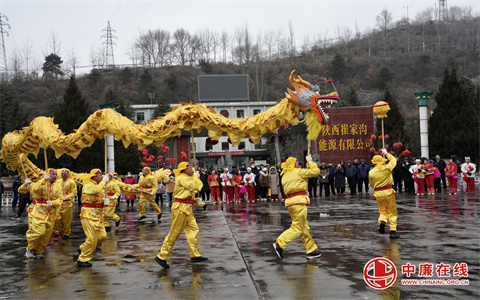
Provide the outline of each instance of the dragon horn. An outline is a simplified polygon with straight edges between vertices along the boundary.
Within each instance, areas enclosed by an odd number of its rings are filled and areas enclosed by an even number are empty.
[[[295,88],[295,83],[299,85],[302,85],[309,89],[311,89],[311,87],[310,83],[304,80],[299,76],[298,75],[296,80],[295,77],[295,70],[292,70],[291,75],[290,73],[289,81],[293,88],[294,86]]]

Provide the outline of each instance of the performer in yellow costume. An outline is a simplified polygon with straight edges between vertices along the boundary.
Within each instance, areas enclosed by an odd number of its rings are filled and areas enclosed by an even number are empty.
[[[155,258],[156,262],[165,269],[170,268],[166,262],[176,241],[184,230],[189,247],[190,256],[192,262],[198,262],[207,261],[209,258],[202,257],[198,248],[198,237],[199,229],[193,213],[193,205],[195,205],[206,208],[206,204],[202,202],[201,198],[195,198],[195,193],[201,190],[203,185],[199,177],[193,175],[194,172],[189,163],[183,162],[173,171],[175,174],[175,188],[173,194],[175,201],[171,208],[172,219],[170,232],[165,238],[160,252]]]
[[[57,218],[55,224],[55,232],[54,237],[57,237],[63,229],[64,231],[63,241],[69,239],[71,234],[71,225],[73,214],[74,198],[77,194],[77,185],[68,169],[63,169],[61,173],[62,178],[60,182],[62,186],[63,190],[63,201],[61,206],[57,212]]]
[[[109,175],[102,176],[102,171],[99,169],[94,169],[83,179],[84,185],[82,191],[82,208],[80,214],[81,221],[84,232],[86,236],[86,241],[81,245],[77,251],[80,253],[77,263],[77,267],[90,267],[93,265],[89,262],[93,257],[95,249],[106,239],[106,233],[103,221],[103,206],[109,204],[109,199],[105,197],[104,187],[109,180]]]
[[[118,186],[118,182],[110,172],[109,175],[109,181],[106,185],[107,196],[109,200],[109,204],[104,206],[103,212],[104,214],[104,225],[107,232],[111,231],[110,220],[114,220],[116,228],[120,225],[121,217],[115,214],[115,209],[117,205],[117,200],[121,193],[121,191]]]
[[[156,192],[158,188],[158,183],[157,179],[153,176],[151,171],[149,167],[144,167],[142,171],[143,175],[140,178],[138,184],[132,185],[136,188],[141,190],[140,198],[138,203],[139,209],[139,217],[140,215],[139,221],[146,219],[145,212],[145,202],[148,202],[154,209],[157,215],[158,220],[160,220],[162,213],[160,209],[154,200]]]
[[[287,245],[296,239],[300,236],[307,254],[306,259],[312,259],[320,256],[321,254],[310,233],[310,228],[307,219],[307,205],[310,205],[310,200],[306,193],[307,189],[307,178],[319,176],[320,170],[312,160],[312,158],[309,154],[306,158],[308,169],[300,169],[298,162],[295,158],[290,157],[281,165],[282,169],[281,173],[283,190],[286,196],[285,204],[292,219],[292,223],[291,227],[282,233],[273,244],[274,249],[278,256],[283,260],[283,251]]]
[[[379,232],[384,235],[385,231],[386,222],[389,222],[390,232],[390,238],[395,239],[400,237],[397,231],[397,209],[396,205],[395,192],[392,187],[393,182],[392,171],[395,167],[397,162],[394,156],[390,154],[383,148],[382,153],[388,158],[386,159],[379,155],[375,155],[372,160],[372,163],[376,166],[369,171],[369,180],[370,186],[375,190],[373,195],[376,199],[380,215],[378,219],[379,227]],[[388,165],[383,163],[388,160]]]
[[[25,184],[27,185],[31,184],[31,192],[37,195],[36,204],[31,213],[32,214],[31,223],[27,232],[27,238],[28,244],[25,256],[28,258],[44,258],[43,254],[52,234],[54,224],[57,214],[57,209],[61,207],[63,198],[63,190],[61,185],[56,181],[57,177],[57,169],[48,169],[47,174],[41,179],[35,183],[31,183],[31,179],[26,179]]]

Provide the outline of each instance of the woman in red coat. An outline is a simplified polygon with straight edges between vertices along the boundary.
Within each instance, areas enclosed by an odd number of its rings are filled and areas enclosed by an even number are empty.
[[[211,175],[208,176],[207,180],[210,188],[211,194],[211,202],[212,204],[216,204],[216,202],[221,203],[221,200],[219,186],[219,176],[217,175],[216,174],[215,170],[212,170]]]
[[[453,159],[450,159],[449,162],[446,167],[445,172],[448,179],[449,188],[449,192],[452,196],[457,194],[458,176],[457,171],[457,166],[453,161]]]
[[[425,192],[425,178],[424,167],[425,166],[421,165],[421,161],[420,159],[416,159],[416,164],[414,165],[410,168],[410,172],[413,173],[415,186],[415,192],[417,196],[423,195]]]
[[[243,180],[243,176],[241,174],[240,170],[236,170],[235,174],[232,179],[233,187],[234,185],[235,195],[235,200],[236,204],[237,202],[240,203],[241,201],[241,195],[240,191],[242,184]]]
[[[255,202],[255,174],[251,172],[251,168],[247,168],[247,172],[244,176],[244,183],[247,190],[248,197],[247,202]]]
[[[136,195],[134,194],[125,194],[125,199],[127,203],[127,207],[133,207],[134,203],[135,198],[136,200]],[[135,178],[131,173],[132,172],[128,172],[128,174],[125,178],[123,183],[131,185],[136,183],[136,179]]]

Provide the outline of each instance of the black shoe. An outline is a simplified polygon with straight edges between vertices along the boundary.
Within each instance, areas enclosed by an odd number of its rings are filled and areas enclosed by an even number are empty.
[[[195,257],[191,258],[191,262],[203,262],[208,260],[208,258],[200,256],[201,257]]]
[[[40,253],[34,253],[33,256],[33,258],[38,259],[43,259],[44,257],[44,255]]]
[[[92,267],[92,264],[88,262],[83,262],[77,261],[77,267],[81,268],[84,267]]]
[[[395,231],[390,231],[390,239],[396,239],[400,238],[400,235]]]
[[[70,239],[70,236],[68,235],[64,235],[62,239],[62,240],[66,240]]]
[[[76,251],[80,256],[81,252],[80,248],[79,247]]]
[[[53,237],[56,238],[59,236],[59,233],[54,233]]]
[[[311,259],[316,258],[321,256],[320,250],[317,248],[314,252],[308,253],[306,256],[307,259]]]
[[[170,266],[166,263],[166,261],[161,259],[156,256],[155,259],[156,262],[164,269],[169,269]]]
[[[160,220],[162,216],[162,213],[161,212],[158,216],[157,214],[157,220]]]
[[[279,258],[283,259],[283,249],[276,243],[274,243],[272,244],[276,253]]]
[[[146,216],[143,216],[139,218],[138,217],[137,221],[142,221],[146,219]]]
[[[105,227],[105,231],[108,232],[112,231],[111,230],[111,227]]]
[[[206,203],[203,207],[203,210],[206,211],[207,209],[207,205]]]
[[[115,222],[115,226],[118,227],[119,227],[119,226],[121,222],[121,218],[119,221]]]
[[[386,224],[383,220],[380,224],[379,229],[378,228],[379,233],[384,234],[385,232],[385,228]]]

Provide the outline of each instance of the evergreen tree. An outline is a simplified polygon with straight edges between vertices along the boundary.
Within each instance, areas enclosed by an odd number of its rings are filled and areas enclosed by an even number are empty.
[[[388,85],[386,84],[393,79],[393,73],[386,67],[385,67],[381,69],[378,75],[378,84],[379,88],[383,89],[384,88]]]
[[[385,144],[392,145],[397,142],[401,142],[408,148],[410,140],[410,135],[407,129],[406,123],[404,118],[399,109],[397,105],[396,99],[391,95],[388,89],[386,89],[384,96],[380,101],[384,101],[388,103],[391,110],[387,114],[387,118],[384,119],[384,133],[389,136],[389,139],[385,140]],[[376,119],[376,129],[375,131],[377,135],[382,135],[381,119]],[[381,148],[382,142],[381,140],[377,139],[377,148]],[[392,148],[388,149],[393,151]]]
[[[330,72],[335,80],[336,81],[340,81],[343,77],[345,70],[346,67],[345,62],[341,54],[337,52],[334,57],[334,58],[331,63],[331,68]]]
[[[473,160],[478,162],[479,136],[479,116],[480,114],[478,102],[479,96],[478,87],[465,77],[459,78],[454,67],[450,73],[447,68],[444,73],[443,80],[435,97],[437,105],[432,115],[429,120],[429,146],[430,156],[438,154],[442,157],[449,157],[454,154],[459,157],[470,156]]]
[[[350,89],[348,93],[345,98],[345,100],[340,102],[340,106],[361,106],[364,104],[359,100],[357,92],[354,86],[350,86]]]
[[[45,57],[45,61],[42,68],[44,74],[48,74],[52,75],[56,78],[58,78],[58,76],[63,76],[64,72],[61,70],[61,66],[63,62],[60,57],[56,54],[53,53]]]

